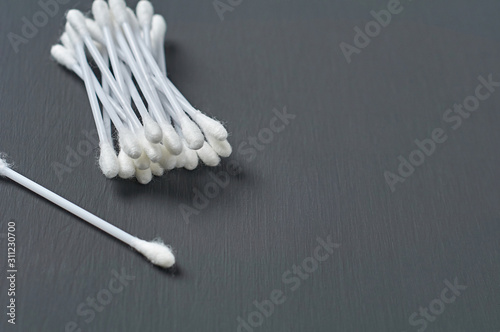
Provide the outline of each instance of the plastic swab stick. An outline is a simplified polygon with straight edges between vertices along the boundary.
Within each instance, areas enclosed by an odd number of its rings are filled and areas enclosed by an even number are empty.
[[[175,263],[175,258],[171,249],[164,244],[158,241],[148,242],[135,237],[87,211],[56,194],[18,173],[11,169],[4,159],[0,159],[0,176],[6,177],[48,200],[103,231],[133,248],[142,254],[155,265],[165,268],[171,268]]]
[[[100,108],[90,73],[91,70],[88,64],[83,47],[83,43],[77,43],[75,46],[77,55],[83,74],[83,76],[92,111],[96,125],[100,141],[100,152],[99,165],[104,175],[108,178],[113,178],[117,176],[119,172],[119,164],[117,156],[112,144],[112,142],[108,141],[106,131],[103,120],[101,116]]]
[[[182,107],[198,124],[204,131],[209,133],[219,140],[223,141],[227,139],[228,135],[227,131],[221,123],[207,116],[198,110],[196,110],[182,94],[172,82],[167,77],[167,83],[174,93]],[[154,45],[155,52],[161,56],[157,56],[157,63],[159,63],[160,67],[165,64],[165,50],[163,46],[165,34],[167,29],[166,23],[164,19],[161,15],[154,15],[152,21],[152,42]],[[160,84],[156,78],[154,78],[155,84],[159,89]],[[160,68],[165,77],[166,75],[166,68]]]

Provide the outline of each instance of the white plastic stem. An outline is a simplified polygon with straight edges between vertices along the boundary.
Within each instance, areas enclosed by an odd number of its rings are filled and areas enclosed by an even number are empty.
[[[137,238],[89,212],[29,179],[9,168],[4,160],[0,160],[0,175],[4,176],[19,184],[69,212],[126,244],[135,249],[143,255],[154,264],[165,268],[169,268],[175,264],[175,258],[170,248],[158,242],[148,242]]]
[[[117,113],[116,110],[118,106],[116,105],[113,106],[112,104],[114,101],[110,98],[108,99],[109,95],[106,94],[94,74],[91,72],[92,81],[98,97],[103,105],[105,110],[110,117],[118,132],[122,132],[125,127],[123,123]],[[74,73],[78,76],[83,80],[84,80],[82,69],[79,67],[73,67],[72,69]]]
[[[112,69],[113,67],[113,72],[119,86],[124,93],[125,99],[129,99],[127,95],[127,89],[121,69],[120,64],[116,51],[116,46],[114,42],[112,34],[109,26],[104,26],[102,28],[110,58]]]
[[[84,41],[87,48],[96,62],[101,72],[101,73],[108,82],[115,96],[118,100],[126,113],[128,117],[131,121],[134,128],[136,130],[142,127],[139,121],[130,106],[125,99],[124,95],[110,71],[106,65],[101,55],[95,46],[90,36],[91,35],[81,35]]]
[[[12,180],[39,195],[78,217],[84,220],[130,246],[134,247],[134,243],[137,238],[114,226],[102,219],[96,216],[56,194],[9,168],[2,169],[2,174]]]
[[[161,41],[158,43],[157,55],[158,53],[158,62],[161,70],[164,76],[167,76],[167,74],[166,57],[165,52],[163,40],[159,40]]]
[[[147,46],[150,51],[152,47],[151,40],[151,35],[150,33],[151,27],[146,25],[142,27],[143,36],[145,43]]]
[[[160,90],[159,96],[163,106],[166,112],[167,112],[177,125],[178,126],[180,126],[180,122],[179,117],[178,117],[176,112],[174,111],[170,102],[166,96]]]
[[[182,94],[172,82],[167,77],[167,83],[177,98],[177,99],[183,110],[191,116],[199,112],[199,111],[194,108],[191,104]],[[156,87],[160,93],[160,98],[167,98],[163,92],[161,88],[162,85],[159,80],[155,77],[153,77],[153,83],[154,81]]]
[[[154,75],[159,81],[163,92],[168,99],[177,115],[180,117],[184,117],[186,116],[183,111],[177,99],[166,82],[166,77],[165,77],[151,53],[149,52],[147,47],[142,39],[137,38],[139,43],[140,49],[142,49],[142,54],[147,62]]]
[[[88,64],[82,44],[75,45],[78,61],[80,62],[80,66],[82,70],[84,82],[85,84],[92,111],[98,134],[100,141],[110,143],[107,138],[106,131],[101,114],[99,104],[91,77],[90,72],[90,68]]]
[[[154,91],[150,88],[150,84],[148,84],[146,77],[144,77],[140,70],[128,45],[122,33],[118,30],[118,26],[116,29],[116,37],[122,52],[126,59],[126,61],[138,83],[149,105],[150,109],[157,121],[161,122],[165,120],[165,117],[161,110],[161,103],[158,96],[154,94]]]
[[[135,104],[136,105],[139,112],[143,118],[149,115],[148,111],[138,91],[130,76],[131,75],[124,75],[125,79],[125,83]],[[127,72],[124,65],[119,66],[117,70],[123,73],[127,73]]]

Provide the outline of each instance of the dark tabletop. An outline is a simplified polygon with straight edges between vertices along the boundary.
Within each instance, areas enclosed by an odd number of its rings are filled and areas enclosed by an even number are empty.
[[[134,181],[106,180],[96,165],[97,147],[93,138],[94,124],[84,86],[77,77],[52,61],[48,52],[63,30],[65,12],[73,7],[89,12],[91,1],[59,0],[58,7],[46,7],[50,17],[44,23],[43,4],[55,1],[2,0],[0,6],[0,151],[7,152],[16,170],[132,234],[148,240],[159,236],[175,249],[178,265],[167,272],[154,267],[132,249],[8,180],[0,180],[0,287],[0,331],[380,331],[500,332],[500,148],[500,19],[500,2],[492,0],[406,0],[401,2],[358,0],[238,0],[154,1],[155,10],[166,17],[169,27],[166,44],[169,77],[195,106],[226,123],[235,153],[215,169],[200,167],[194,171],[175,170],[143,187]],[[9,221],[16,224],[16,326],[8,324],[7,235]],[[38,20],[38,31],[23,31],[24,24]]]

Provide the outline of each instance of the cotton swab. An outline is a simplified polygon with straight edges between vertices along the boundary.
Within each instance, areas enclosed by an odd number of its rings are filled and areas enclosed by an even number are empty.
[[[90,67],[88,64],[83,47],[83,43],[78,40],[72,40],[74,46],[75,46],[77,57],[80,63],[86,88],[97,129],[100,142],[100,147],[101,151],[99,161],[100,167],[104,175],[108,178],[113,178],[117,176],[119,172],[119,163],[115,152],[111,142],[107,138],[106,131],[102,117],[101,118],[100,108],[90,73]]]
[[[176,167],[183,167],[189,170],[195,169],[201,160],[207,166],[217,166],[222,158],[231,155],[232,149],[227,139],[228,134],[222,123],[209,117],[192,106],[166,75],[165,51],[163,45],[167,27],[164,17],[155,14],[151,2],[144,0],[138,2],[135,12],[127,7],[124,0],[101,0],[94,0],[92,7],[93,19],[85,17],[79,10],[70,10],[67,15],[66,31],[61,37],[61,44],[52,48],[53,57],[62,65],[71,70],[84,81],[96,125],[102,141],[109,143],[102,146],[101,167],[109,178],[116,175],[122,178],[135,178],[141,183],[149,183],[153,176],[160,176]],[[99,69],[101,80],[90,68],[85,51],[89,53]],[[118,133],[119,153],[114,152],[111,122]],[[106,155],[112,157],[112,167],[106,163]]]
[[[0,159],[0,176],[6,177],[30,190],[57,205],[69,212],[98,228],[126,244],[133,248],[145,256],[149,261],[158,266],[165,268],[171,268],[175,263],[175,258],[170,248],[158,241],[148,242],[135,237],[87,211],[45,188],[11,169],[9,164],[4,159]]]
[[[211,146],[206,142],[204,142],[204,144],[202,148],[196,151],[199,157],[205,165],[212,167],[215,167],[219,165],[221,161],[219,156]]]
[[[168,84],[178,98],[183,108],[198,124],[202,128],[204,132],[212,135],[219,140],[223,141],[227,139],[228,135],[227,131],[221,123],[207,116],[198,110],[196,110],[168,78],[167,79]],[[154,15],[152,19],[151,27],[151,32],[153,47],[154,52],[158,53],[157,60],[161,68],[161,72],[166,76],[166,68],[163,68],[165,64],[165,50],[163,46],[163,41],[167,30],[167,26],[165,20],[161,15]]]
[[[154,14],[154,9],[152,5],[148,0],[142,0],[138,2],[136,9],[137,18],[140,25],[142,29],[142,34],[145,41],[147,47],[151,50],[151,34],[152,18]]]
[[[152,48],[158,63],[162,72],[166,77],[167,73],[166,64],[166,60],[164,46],[164,41],[167,30],[167,25],[164,18],[160,15],[154,15],[152,19],[151,28],[151,38]]]

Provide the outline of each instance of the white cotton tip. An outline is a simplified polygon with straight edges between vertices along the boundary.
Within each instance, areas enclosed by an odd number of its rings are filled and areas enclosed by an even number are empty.
[[[131,8],[127,8],[126,10],[128,15],[128,22],[133,30],[135,30],[139,29],[139,23],[135,14]]]
[[[141,26],[147,26],[147,27],[151,26],[152,20],[154,14],[154,10],[153,6],[150,1],[144,0],[140,0],[142,1],[139,1],[136,8],[136,12],[138,21]]]
[[[74,9],[68,11],[67,16],[66,15],[67,20],[75,30],[78,33],[83,36],[87,35],[89,34],[86,23],[84,14],[81,11]]]
[[[159,163],[161,167],[168,171],[173,170],[176,166],[176,156],[173,156],[170,152],[165,146],[161,145],[160,147],[162,151],[162,158]]]
[[[153,120],[150,116],[143,117],[143,122],[146,139],[150,142],[154,144],[157,144],[163,141],[163,132],[159,124]]]
[[[195,122],[200,126],[205,133],[214,136],[217,140],[223,141],[228,138],[228,133],[224,126],[220,122],[213,119],[198,111],[194,117]]]
[[[175,168],[184,168],[186,161],[186,157],[185,152],[183,149],[182,153],[177,156],[176,157],[176,161]]]
[[[107,26],[111,26],[112,20],[111,21],[111,16],[108,4],[105,1],[101,0],[95,0],[92,6],[92,11],[94,18],[98,25],[102,27]]]
[[[63,46],[69,51],[74,52],[74,47],[68,34],[66,33],[68,32],[64,32],[61,37],[60,39]]]
[[[189,148],[185,142],[184,141],[185,145],[184,148],[183,153],[185,157],[184,166],[184,168],[188,170],[192,170],[196,169],[199,163],[199,161],[198,154],[193,150]]]
[[[126,4],[124,0],[109,0],[109,6],[112,13],[113,17],[117,23],[122,24],[128,21],[128,17],[127,8]]]
[[[133,161],[136,168],[140,170],[145,170],[149,169],[151,162],[151,161],[144,151],[141,156],[137,159],[134,159]]]
[[[63,46],[58,44],[51,47],[51,54],[54,59],[61,65],[65,67],[70,70],[73,70],[78,64],[77,60],[75,59],[74,54]]]
[[[178,134],[171,124],[169,123],[161,123],[160,125],[162,129],[164,137],[163,142],[166,148],[170,151],[172,155],[176,156],[180,154],[183,150],[183,146],[180,138]]]
[[[70,40],[73,45],[78,45],[82,43],[82,39],[78,33],[75,30],[70,23],[71,22],[67,22],[65,26],[65,30]]]
[[[111,144],[107,143],[100,143],[100,150],[99,165],[103,174],[109,179],[113,178],[117,176],[120,170],[120,165],[115,151]]]
[[[0,153],[0,176],[5,176],[7,170],[10,169],[11,165],[5,160],[5,155],[2,153]]]
[[[185,116],[180,119],[180,122],[182,133],[186,141],[189,148],[193,150],[199,150],[203,145],[204,137],[199,127],[192,121],[186,116]]]
[[[120,148],[129,156],[133,159],[138,159],[142,154],[142,149],[136,137],[130,130],[126,129],[122,130],[121,130],[119,138]]]
[[[152,17],[151,28],[151,36],[153,41],[164,44],[163,43],[163,41],[165,37],[167,30],[167,24],[163,16],[157,14]]]
[[[136,169],[135,170],[135,165],[133,159],[131,158],[122,150],[118,155],[118,159],[120,167],[119,174],[118,174],[120,178],[125,179],[129,179],[133,177],[134,177]]]
[[[151,41],[155,52],[156,52],[160,51],[162,47],[163,48],[165,36],[167,31],[167,25],[165,19],[160,15],[154,15],[152,19],[151,28]]]
[[[224,157],[228,157],[230,156],[232,152],[232,148],[230,144],[227,140],[221,141],[218,140],[214,137],[210,135],[206,136],[208,142],[210,145],[219,156]]]
[[[142,254],[152,263],[156,265],[164,268],[168,268],[172,267],[175,263],[175,258],[170,248],[160,241],[156,241],[148,242],[137,238],[133,243],[132,247]]]
[[[151,163],[151,164],[150,168],[153,175],[159,177],[163,176],[165,172],[165,169],[160,165],[156,163]]]
[[[103,45],[105,45],[105,39],[102,31],[100,26],[97,23],[97,22],[89,18],[86,18],[85,23],[86,21],[87,28],[93,40]]]
[[[151,182],[153,178],[153,176],[152,172],[150,168],[148,168],[143,170],[139,169],[136,169],[136,174],[135,174],[137,181],[141,184],[145,185]]]
[[[160,148],[159,144],[153,144],[148,141],[144,135],[143,135],[140,141],[143,150],[149,159],[153,162],[157,163],[161,160],[162,156],[162,152]]]
[[[196,151],[196,152],[201,160],[202,160],[204,164],[210,167],[214,167],[219,165],[221,160],[219,156],[211,146],[206,142],[205,142],[202,148]]]

